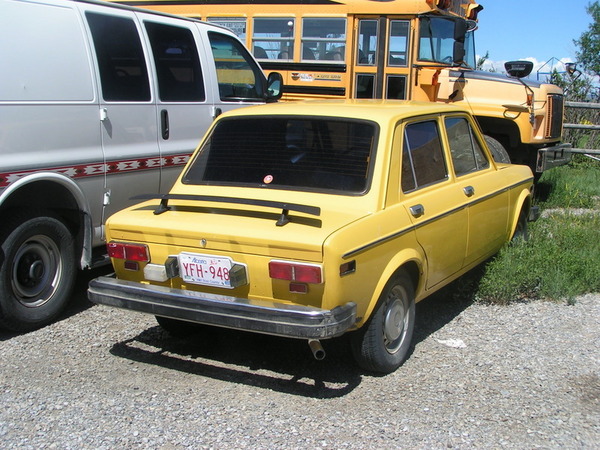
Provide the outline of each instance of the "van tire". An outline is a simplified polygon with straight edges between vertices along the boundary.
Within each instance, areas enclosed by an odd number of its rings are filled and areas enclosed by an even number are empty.
[[[400,271],[391,278],[386,285],[380,297],[376,308],[368,322],[352,336],[352,348],[355,360],[361,368],[369,371],[383,373],[390,373],[396,370],[404,361],[411,346],[415,320],[415,307],[413,282],[405,271]]]
[[[489,135],[485,135],[484,138],[494,160],[495,161],[501,163],[511,163],[510,157],[504,146],[497,140]]]
[[[15,331],[29,331],[48,324],[58,316],[69,301],[77,273],[75,258],[74,238],[63,222],[49,213],[39,212],[26,214],[16,215],[0,229],[1,246],[5,255],[5,260],[0,268],[0,326]]]

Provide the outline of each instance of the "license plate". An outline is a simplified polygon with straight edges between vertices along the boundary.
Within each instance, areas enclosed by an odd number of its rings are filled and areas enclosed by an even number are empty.
[[[178,259],[180,276],[185,282],[202,285],[231,288],[229,273],[233,264],[231,258],[220,258],[208,255],[189,253],[184,252],[179,254]]]

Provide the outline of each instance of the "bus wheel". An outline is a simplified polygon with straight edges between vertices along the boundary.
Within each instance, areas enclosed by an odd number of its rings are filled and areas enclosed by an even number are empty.
[[[377,306],[372,316],[366,324],[352,336],[352,347],[354,356],[359,366],[366,370],[383,373],[390,373],[396,370],[403,362],[406,357],[411,344],[414,327],[415,317],[414,286],[408,274],[402,271],[393,276],[387,284],[382,293]]]
[[[495,161],[501,163],[511,163],[511,161],[508,153],[502,144],[497,140],[491,136],[485,135],[484,137],[487,145],[490,150]]]
[[[64,223],[46,213],[14,216],[0,231],[5,260],[0,268],[0,326],[16,331],[26,331],[38,328],[51,322],[64,308],[70,297],[77,272],[75,262],[74,239]]]

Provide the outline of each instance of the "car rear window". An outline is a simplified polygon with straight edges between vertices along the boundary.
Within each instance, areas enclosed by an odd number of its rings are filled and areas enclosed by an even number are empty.
[[[315,191],[332,190],[350,194],[359,194],[368,190],[370,167],[374,158],[374,144],[378,130],[377,124],[369,121],[347,120],[328,117],[306,117],[259,116],[225,119],[218,123],[201,149],[184,174],[183,184],[207,184],[264,187],[280,189],[293,189]]]

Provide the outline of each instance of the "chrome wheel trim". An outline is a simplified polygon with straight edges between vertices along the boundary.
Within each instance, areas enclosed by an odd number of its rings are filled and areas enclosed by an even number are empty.
[[[409,315],[407,295],[401,286],[394,286],[391,290],[388,296],[386,309],[383,320],[383,339],[386,350],[391,354],[396,353],[401,347],[406,337],[409,323]]]
[[[12,288],[16,298],[25,307],[38,307],[49,301],[56,291],[62,270],[62,265],[59,248],[55,242],[46,235],[35,235],[24,241],[17,251],[12,262],[11,273]]]

